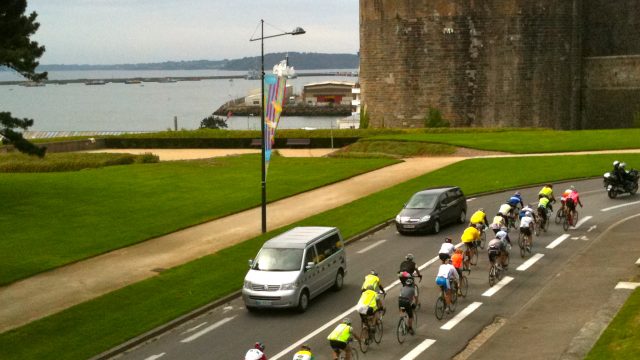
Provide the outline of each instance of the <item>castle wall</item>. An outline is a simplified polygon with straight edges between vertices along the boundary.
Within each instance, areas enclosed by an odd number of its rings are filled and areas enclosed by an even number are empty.
[[[360,84],[362,91],[362,101],[367,107],[373,127],[422,127],[429,107],[437,108],[453,126],[537,126],[568,129],[580,127],[579,108],[580,104],[581,44],[580,32],[581,26],[580,1],[539,0],[534,2],[521,0],[360,0]]]

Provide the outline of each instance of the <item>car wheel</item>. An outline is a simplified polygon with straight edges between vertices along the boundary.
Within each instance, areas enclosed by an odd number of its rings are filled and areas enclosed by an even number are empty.
[[[297,308],[298,312],[302,313],[306,311],[308,307],[309,303],[309,295],[307,290],[303,290],[300,296]]]
[[[340,269],[336,275],[335,282],[334,281],[333,289],[334,291],[338,291],[342,289],[344,280],[343,273],[342,269]]]
[[[458,221],[461,225],[462,224],[466,222],[466,213],[463,209],[463,211],[461,211]]]
[[[250,306],[246,306],[247,311],[251,313],[253,313],[257,312],[258,309],[255,307]]]
[[[440,224],[439,220],[435,220],[434,223],[433,228],[433,232],[434,234],[438,234],[440,231]]]

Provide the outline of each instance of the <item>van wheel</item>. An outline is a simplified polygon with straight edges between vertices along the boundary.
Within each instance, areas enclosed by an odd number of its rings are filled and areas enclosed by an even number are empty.
[[[466,222],[466,213],[463,209],[463,211],[461,211],[458,221],[461,225],[462,224]]]
[[[440,224],[439,220],[435,220],[433,227],[433,232],[434,234],[438,234],[440,231]]]
[[[309,295],[307,290],[303,290],[303,291],[300,296],[297,308],[298,312],[303,313],[307,310],[309,302]]]
[[[337,272],[333,288],[334,291],[338,291],[342,289],[344,280],[344,275],[342,269],[341,269]]]

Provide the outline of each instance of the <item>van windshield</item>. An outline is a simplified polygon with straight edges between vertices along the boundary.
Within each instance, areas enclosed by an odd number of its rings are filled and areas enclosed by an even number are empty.
[[[303,249],[268,248],[263,248],[259,253],[253,264],[252,270],[271,271],[296,271],[301,269],[303,252]]]
[[[411,209],[430,209],[434,208],[437,200],[438,194],[415,194],[409,201],[406,206],[406,208]]]

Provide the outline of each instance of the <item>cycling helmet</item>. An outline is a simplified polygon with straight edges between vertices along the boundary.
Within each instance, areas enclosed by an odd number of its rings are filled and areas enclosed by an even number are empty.
[[[409,278],[405,280],[405,285],[413,285],[414,282],[413,279]]]
[[[627,163],[623,162],[621,163],[620,163],[619,167],[624,170],[626,166],[626,164]]]
[[[265,347],[261,342],[256,342],[254,346],[254,348],[260,350],[260,351],[264,351]]]
[[[370,273],[371,275],[378,276],[378,274],[375,270],[371,270]]]
[[[546,184],[547,187],[551,188],[554,186],[551,184]]]
[[[406,260],[413,261],[414,257],[413,254],[410,253],[406,255]]]
[[[303,350],[305,350],[310,351],[311,349],[309,345],[307,344],[303,344],[305,345],[302,345],[300,349]]]
[[[405,278],[409,278],[410,276],[410,274],[406,271],[402,271],[400,274],[401,277]]]
[[[446,237],[444,240],[444,242],[449,243],[453,242],[452,241],[452,240],[450,237]]]
[[[503,226],[499,229],[502,231],[507,232],[508,231],[507,227]]]
[[[520,192],[518,191],[516,192],[515,192],[514,196],[521,196]]]
[[[351,321],[350,318],[345,318],[342,320],[342,324],[343,323],[350,326],[351,325]]]
[[[620,163],[620,162],[616,160],[616,161],[613,162],[613,166],[616,167],[618,167]]]
[[[484,212],[484,208],[479,208],[478,211]]]
[[[525,214],[525,216],[529,217],[533,217],[531,216],[533,215],[531,211],[527,211]]]

